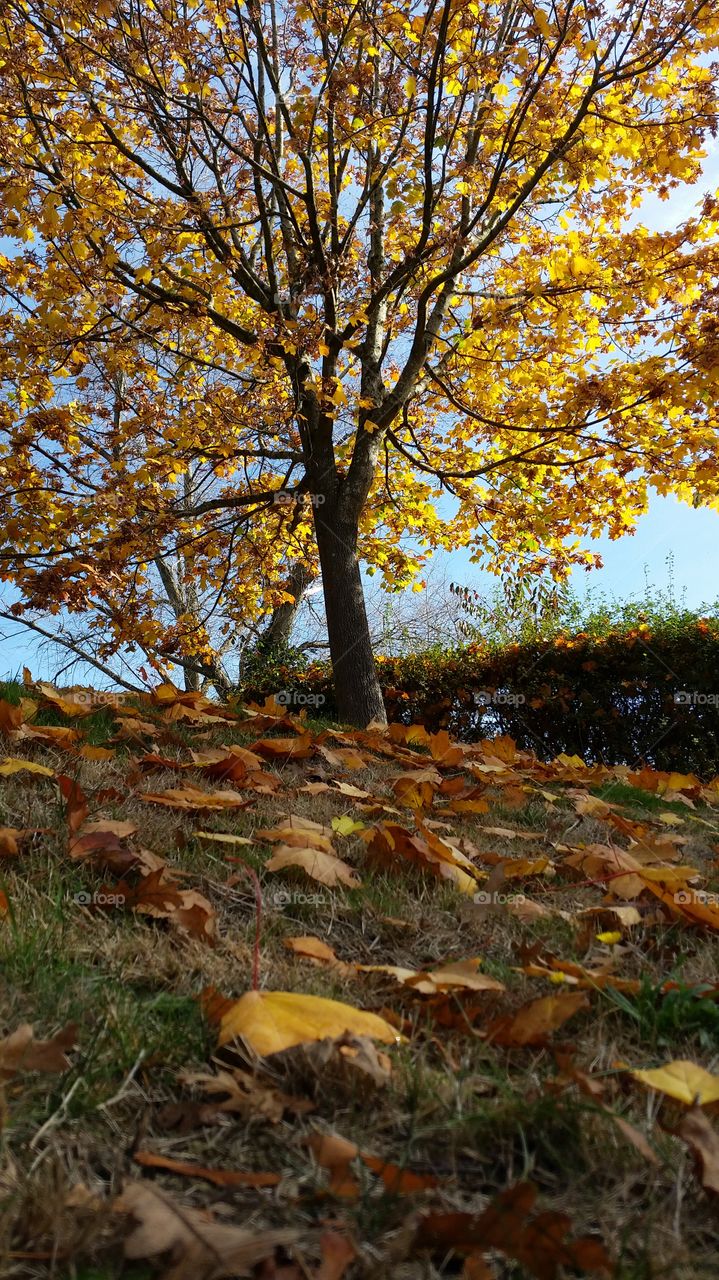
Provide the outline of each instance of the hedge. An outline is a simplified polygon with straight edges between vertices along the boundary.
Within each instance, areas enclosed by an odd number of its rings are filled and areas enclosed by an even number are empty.
[[[666,622],[614,628],[601,635],[583,632],[497,648],[476,643],[447,650],[393,657],[377,657],[377,667],[390,720],[422,723],[432,732],[444,727],[459,740],[469,741],[509,733],[521,748],[534,750],[540,758],[549,759],[562,752],[577,754],[589,762],[639,764],[712,776],[719,772],[719,619],[679,614]],[[293,710],[305,705],[311,714],[335,717],[330,668],[319,663],[302,670],[280,663],[256,674],[252,687],[243,689],[243,699],[259,701],[282,690],[291,694]]]

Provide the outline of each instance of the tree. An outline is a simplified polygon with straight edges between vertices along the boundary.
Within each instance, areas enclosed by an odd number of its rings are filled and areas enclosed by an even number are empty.
[[[287,644],[303,594],[315,576],[300,510],[279,502],[272,511],[272,551],[257,538],[239,537],[242,516],[214,509],[198,532],[196,519],[186,519],[186,511],[220,490],[215,463],[192,458],[178,463],[177,435],[182,431],[187,381],[161,379],[161,367],[156,360],[151,397],[138,379],[131,384],[122,370],[109,372],[104,363],[71,382],[73,396],[89,390],[94,412],[77,438],[78,413],[56,411],[26,416],[22,435],[13,432],[14,463],[23,458],[26,503],[52,500],[56,526],[80,537],[84,555],[22,555],[12,580],[22,587],[22,600],[0,606],[0,618],[17,622],[46,639],[63,657],[63,666],[90,665],[129,688],[141,688],[144,668],[153,668],[165,679],[179,666],[187,689],[211,682],[222,697],[228,695],[249,655],[266,656]],[[17,510],[5,526],[12,534],[17,522]],[[116,487],[118,466],[122,467],[124,484]]]
[[[94,415],[87,398],[66,399],[65,379],[80,383],[98,348],[152,399],[152,352],[161,353],[183,385],[181,427],[150,446],[151,467],[174,460],[179,476],[200,460],[223,480],[222,492],[183,505],[184,524],[230,511],[273,560],[272,519],[278,493],[305,499],[321,571],[338,707],[344,718],[361,724],[384,717],[362,592],[361,556],[395,585],[411,576],[426,548],[461,543],[525,574],[590,560],[577,537],[607,525],[615,536],[632,526],[651,486],[705,500],[717,475],[711,332],[696,305],[716,265],[713,201],[671,235],[650,234],[632,214],[648,191],[663,194],[700,174],[703,141],[717,121],[712,54],[719,37],[719,15],[711,0],[558,1],[544,8],[519,0],[418,0],[408,9],[386,0],[63,0],[6,0],[1,22],[5,219],[21,248],[5,265],[9,337],[3,356],[8,431],[18,439],[65,414],[63,448],[72,452]],[[11,574],[32,555],[71,558],[83,550],[40,470],[30,485],[22,463],[6,458],[13,542],[3,553]],[[132,511],[133,471],[125,466],[125,448],[150,435],[148,414],[117,428],[114,490]],[[159,488],[154,501],[159,528],[178,518]]]

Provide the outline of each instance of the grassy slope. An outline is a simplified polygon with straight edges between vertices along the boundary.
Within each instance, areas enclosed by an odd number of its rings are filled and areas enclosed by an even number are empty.
[[[393,1080],[380,1090],[296,1056],[275,1076],[284,1090],[312,1097],[315,1112],[273,1125],[259,1117],[232,1117],[220,1126],[168,1128],[168,1105],[194,1096],[177,1072],[208,1069],[217,1033],[204,1019],[197,996],[208,984],[237,997],[250,987],[255,925],[255,896],[221,848],[196,838],[198,828],[248,835],[293,813],[325,823],[344,815],[370,823],[356,802],[334,792],[301,792],[308,779],[341,777],[401,810],[392,820],[413,827],[413,811],[399,806],[389,784],[405,765],[376,755],[365,769],[335,770],[320,757],[265,766],[281,777],[281,789],[237,813],[196,814],[143,803],[142,793],[190,783],[213,790],[223,784],[196,771],[140,773],[133,761],[149,748],[186,762],[189,748],[252,742],[258,735],[245,723],[191,726],[181,719],[163,727],[156,742],[110,743],[117,755],[99,762],[32,740],[5,742],[6,754],[35,760],[78,780],[90,802],[90,818],[132,819],[144,845],[159,854],[208,897],[217,915],[220,939],[213,949],[149,918],[121,910],[87,910],[74,895],[95,890],[109,877],[68,859],[65,815],[54,782],[25,773],[0,778],[0,826],[42,829],[15,858],[0,858],[0,884],[10,907],[0,924],[2,1036],[28,1020],[44,1038],[71,1021],[79,1024],[79,1046],[64,1076],[24,1075],[7,1083],[0,1169],[0,1269],[5,1276],[47,1276],[52,1268],[88,1280],[156,1274],[121,1263],[106,1219],[67,1206],[68,1189],[80,1182],[95,1192],[115,1192],[124,1175],[139,1176],[131,1155],[137,1147],[222,1168],[282,1172],[278,1190],[218,1189],[167,1174],[146,1174],[188,1203],[230,1205],[240,1223],[301,1226],[311,1264],[319,1222],[333,1216],[348,1224],[361,1253],[349,1276],[434,1277],[461,1273],[457,1258],[402,1258],[401,1225],[422,1204],[477,1210],[506,1185],[530,1177],[544,1206],[566,1210],[576,1231],[597,1231],[615,1254],[620,1280],[679,1280],[716,1275],[719,1256],[705,1199],[684,1146],[665,1132],[679,1114],[670,1103],[630,1080],[617,1064],[645,1067],[689,1057],[711,1069],[719,1058],[719,1006],[691,989],[716,979],[716,936],[652,915],[623,936],[616,971],[644,982],[638,996],[592,990],[590,1009],[576,1015],[546,1047],[504,1048],[486,1043],[480,1032],[488,1018],[559,988],[518,970],[529,946],[591,967],[609,952],[575,912],[602,903],[602,889],[563,869],[555,846],[629,841],[573,807],[581,776],[545,781],[525,792],[487,785],[488,814],[450,815],[452,832],[497,855],[550,855],[558,872],[511,884],[559,914],[524,922],[503,909],[483,912],[451,886],[412,867],[368,868],[365,845],[357,834],[335,838],[336,850],[362,873],[362,889],[330,890],[297,874],[273,875],[262,869],[272,849],[262,841],[233,850],[258,870],[263,886],[261,980],[262,988],[309,992],[407,1016],[416,1029],[406,1044],[392,1051]],[[483,971],[507,984],[506,996],[482,996],[482,1016],[450,1029],[431,1024],[424,1003],[389,979],[314,965],[288,952],[283,940],[304,933],[320,936],[344,962],[427,968],[481,954]],[[312,1160],[305,1141],[316,1128],[334,1131],[387,1159],[437,1177],[439,1188],[414,1198],[383,1194],[379,1180],[364,1172],[360,1197],[347,1202],[322,1196],[327,1176]],[[687,837],[681,861],[701,868],[711,889],[719,818],[712,809],[671,802],[613,779],[592,789],[653,832],[669,829]],[[602,1079],[605,1105],[647,1135],[658,1160],[652,1166],[619,1131],[602,1107],[575,1087],[556,1088],[556,1045],[573,1047],[576,1065]],[[84,741],[107,744],[118,726],[105,709],[80,723]],[[487,826],[535,832],[531,841],[482,834]],[[530,1272],[496,1256],[494,1275],[519,1278]],[[76,723],[45,707],[34,724]],[[278,900],[278,890],[319,895],[318,902]],[[664,997],[660,985],[671,977],[682,989]],[[0,692],[11,702],[25,692],[11,687]]]

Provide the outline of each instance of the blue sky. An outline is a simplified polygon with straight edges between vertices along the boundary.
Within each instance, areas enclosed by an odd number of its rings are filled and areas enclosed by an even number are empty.
[[[587,572],[580,569],[572,573],[571,584],[578,594],[599,593],[624,599],[644,595],[647,581],[652,588],[668,590],[671,585],[678,602],[684,601],[688,607],[697,608],[719,597],[719,512],[693,508],[670,497],[653,496],[648,513],[638,521],[635,533],[612,542],[607,536],[587,542],[587,546],[601,555],[604,568]],[[458,551],[444,557],[447,575],[453,581],[478,588],[495,581],[489,575],[478,571],[470,562],[468,552]]]

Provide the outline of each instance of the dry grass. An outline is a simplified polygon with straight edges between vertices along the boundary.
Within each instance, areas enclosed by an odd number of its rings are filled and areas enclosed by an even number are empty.
[[[137,774],[127,751],[99,764],[35,743],[7,749],[76,778],[89,800],[91,816],[133,820],[143,843],[208,897],[216,913],[220,940],[214,949],[137,913],[88,910],[74,896],[97,889],[108,876],[68,860],[65,816],[53,782],[24,773],[0,779],[0,825],[42,829],[15,859],[0,860],[0,883],[10,906],[0,927],[2,1036],[28,1020],[41,1038],[77,1021],[79,1046],[64,1076],[23,1075],[5,1088],[0,1201],[0,1258],[7,1277],[74,1276],[81,1280],[157,1274],[119,1262],[119,1224],[78,1200],[78,1184],[108,1200],[127,1176],[139,1176],[132,1155],[139,1148],[217,1168],[280,1172],[278,1188],[217,1190],[204,1182],[142,1171],[187,1203],[230,1205],[234,1221],[301,1227],[308,1276],[313,1274],[321,1220],[334,1216],[347,1224],[360,1252],[347,1277],[430,1278],[461,1273],[458,1257],[406,1257],[407,1222],[424,1204],[476,1211],[506,1185],[530,1177],[541,1193],[542,1206],[567,1211],[577,1232],[598,1232],[616,1255],[619,1280],[690,1280],[717,1275],[719,1255],[706,1201],[683,1145],[664,1131],[676,1115],[673,1106],[628,1079],[618,1063],[641,1067],[687,1056],[714,1070],[719,1063],[719,1020],[697,1013],[698,1001],[687,996],[670,1019],[659,986],[670,977],[687,987],[716,981],[717,941],[668,920],[635,927],[623,938],[619,972],[646,982],[641,999],[618,1000],[609,992],[591,992],[591,1006],[553,1037],[574,1052],[576,1066],[605,1081],[605,1106],[647,1134],[658,1158],[652,1166],[621,1133],[605,1110],[574,1087],[556,1090],[556,1046],[504,1049],[481,1038],[482,1021],[462,1025],[460,997],[455,1028],[432,1024],[426,1006],[387,977],[316,966],[287,951],[286,937],[317,934],[348,964],[386,964],[422,969],[480,954],[485,972],[507,984],[507,994],[483,996],[484,1020],[556,989],[520,972],[521,958],[532,947],[592,967],[608,950],[577,918],[577,910],[601,903],[602,891],[566,876],[529,878],[515,888],[567,914],[525,922],[501,909],[485,913],[451,887],[414,869],[370,869],[360,836],[336,837],[336,849],[363,874],[363,888],[340,891],[263,871],[270,847],[260,842],[230,850],[258,871],[262,882],[261,981],[264,989],[309,992],[404,1016],[415,1031],[393,1055],[393,1077],[384,1089],[318,1064],[302,1051],[271,1067],[280,1088],[309,1097],[316,1110],[271,1124],[258,1115],[226,1117],[219,1125],[171,1128],[172,1107],[198,1095],[177,1079],[181,1070],[209,1070],[216,1034],[204,1019],[198,996],[208,985],[236,998],[250,987],[256,919],[252,884],[232,877],[225,849],[196,838],[198,828],[247,836],[294,813],[327,825],[343,815],[370,822],[355,802],[332,791],[311,796],[299,789],[310,779],[335,776],[329,766],[312,761],[266,766],[281,779],[281,789],[238,812],[197,815],[144,803],[141,793],[183,784],[222,787],[196,771]],[[553,805],[535,793],[524,808],[507,807],[501,788],[488,789],[489,813],[452,817],[452,832],[499,856],[553,855],[557,846],[608,841],[607,824],[576,815],[569,786],[562,786]],[[306,1139],[317,1129],[336,1132],[389,1161],[435,1176],[438,1187],[415,1198],[392,1195],[365,1169],[358,1199],[343,1203],[325,1195],[326,1175],[311,1158]],[[603,790],[631,820],[673,811],[688,842],[681,858],[712,876],[717,823],[712,810],[665,803],[618,783]],[[414,823],[389,790],[397,761],[376,759],[369,768],[336,774],[398,808],[394,822]],[[239,726],[222,726],[191,737],[195,748],[252,740]],[[486,826],[538,832],[531,841],[484,835]],[[277,890],[320,895],[316,903],[276,901]],[[496,1257],[497,1280],[528,1274]],[[187,759],[182,743],[161,746],[165,758]]]

